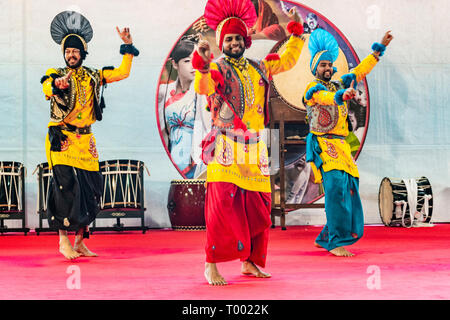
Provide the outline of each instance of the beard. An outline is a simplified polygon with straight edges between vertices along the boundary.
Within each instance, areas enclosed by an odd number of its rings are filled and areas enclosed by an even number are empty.
[[[83,62],[83,59],[80,58],[75,64],[71,65],[68,61],[69,60],[64,59],[67,66],[68,67],[74,69],[75,69],[81,66]]]
[[[318,74],[318,78],[323,81],[327,82],[331,80],[332,76],[332,72],[329,72],[327,71],[321,74]]]
[[[232,58],[238,59],[242,57],[245,51],[245,48],[241,47],[240,48],[239,52],[235,53],[233,53],[232,49],[228,50],[224,49],[223,52],[226,55]]]

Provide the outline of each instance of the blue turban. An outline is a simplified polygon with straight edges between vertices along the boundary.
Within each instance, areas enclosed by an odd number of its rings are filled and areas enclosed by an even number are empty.
[[[316,73],[317,67],[320,61],[330,61],[333,63],[337,60],[339,53],[339,47],[337,42],[335,38],[328,32],[323,29],[316,29],[311,35],[309,39],[309,43],[308,47],[311,54],[310,68],[313,75],[317,74]],[[333,68],[335,73],[337,68]]]

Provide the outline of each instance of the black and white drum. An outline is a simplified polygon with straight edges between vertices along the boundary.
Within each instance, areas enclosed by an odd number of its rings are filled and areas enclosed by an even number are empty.
[[[49,167],[48,162],[38,164],[36,169],[38,173],[38,214],[46,213],[47,209],[47,202],[50,184],[51,179],[52,175],[52,171]]]
[[[25,236],[30,229],[26,228],[25,201],[25,184],[24,184],[26,173],[26,169],[22,163],[13,161],[0,161],[0,233],[9,232],[24,232]],[[4,220],[21,220],[21,228],[11,228],[4,224]]]
[[[25,169],[22,163],[18,162],[4,161],[0,161],[0,212],[22,212],[24,207],[24,171]]]
[[[379,195],[378,199],[380,216],[383,222],[386,226],[396,226],[411,227],[420,224],[429,224],[432,217],[433,205],[432,187],[428,179],[425,177],[414,179],[396,179],[385,177],[380,184]]]
[[[143,174],[144,162],[136,160],[129,160],[121,159],[119,160],[113,160],[103,161],[99,163],[100,168],[103,178],[103,190],[101,204],[101,209],[126,208],[143,209],[144,203],[144,189]]]

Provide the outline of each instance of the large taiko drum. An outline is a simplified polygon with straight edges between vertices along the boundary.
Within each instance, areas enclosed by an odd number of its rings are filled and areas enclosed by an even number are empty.
[[[126,208],[142,209],[144,201],[144,191],[143,174],[144,162],[136,160],[118,159],[99,162],[100,171],[103,177],[103,190],[101,204],[101,209]]]
[[[290,107],[299,110],[307,111],[302,102],[301,96],[303,95],[307,85],[315,79],[310,70],[309,65],[311,57],[309,50],[302,50],[299,58],[296,64],[292,68],[285,72],[279,73],[273,76],[272,83],[272,87],[279,98]],[[344,53],[340,48],[339,51],[339,56],[333,65],[337,68],[337,72],[333,77],[333,79],[339,79],[339,77],[348,72],[348,63]],[[287,47],[289,37],[277,43],[271,51],[280,55],[283,54]],[[304,48],[308,48],[310,34],[305,34],[303,35],[306,39]]]
[[[205,186],[206,180],[200,179],[186,179],[184,180],[175,180],[171,181],[171,186],[169,192],[167,206],[171,223],[174,230],[201,230],[205,229],[205,219],[204,215],[205,197],[206,190]]]
[[[384,224],[391,227],[396,226],[411,227],[416,224],[420,223],[422,224],[427,223],[429,224],[432,217],[433,205],[432,188],[429,180],[425,177],[414,179],[396,179],[385,177],[380,184],[379,195],[378,199],[380,216]]]
[[[0,161],[0,212],[19,212],[23,211],[24,203],[24,171],[25,169],[22,163],[18,162],[4,161]]]

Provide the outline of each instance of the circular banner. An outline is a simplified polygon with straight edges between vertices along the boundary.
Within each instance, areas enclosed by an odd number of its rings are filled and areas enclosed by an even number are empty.
[[[215,32],[209,28],[202,17],[191,24],[175,43],[162,68],[158,85],[156,111],[158,127],[162,142],[170,160],[184,179],[204,179],[206,175],[206,166],[201,160],[201,141],[211,129],[211,114],[206,110],[207,97],[196,94],[194,87],[195,72],[190,61],[200,36],[208,40],[215,58],[223,55],[216,45]],[[288,106],[303,111],[302,97],[306,87],[314,78],[308,66],[311,58],[308,48],[309,34],[320,27],[332,34],[338,42],[340,49],[338,58],[334,65],[338,70],[332,79],[337,79],[344,74],[348,73],[359,64],[360,60],[349,42],[340,30],[325,17],[311,8],[292,1],[268,0],[252,0],[258,17],[255,25],[251,28],[252,40],[252,47],[246,50],[245,56],[256,60],[265,58],[270,52],[282,52],[289,35],[286,29],[289,19],[286,13],[294,6],[304,21],[304,33],[306,41],[297,64],[291,70],[274,76],[272,82],[273,89]],[[311,168],[305,161],[305,146],[293,146],[288,148],[285,159],[286,203],[313,203],[323,196],[322,186],[313,183]],[[357,96],[348,103],[348,116],[353,128],[347,139],[352,149],[353,157],[357,159],[362,149],[368,126],[370,106],[367,82],[363,80],[357,85]],[[286,127],[286,137],[304,137],[309,129],[291,125]],[[279,188],[279,176],[276,169],[273,178],[275,182],[275,194]]]

